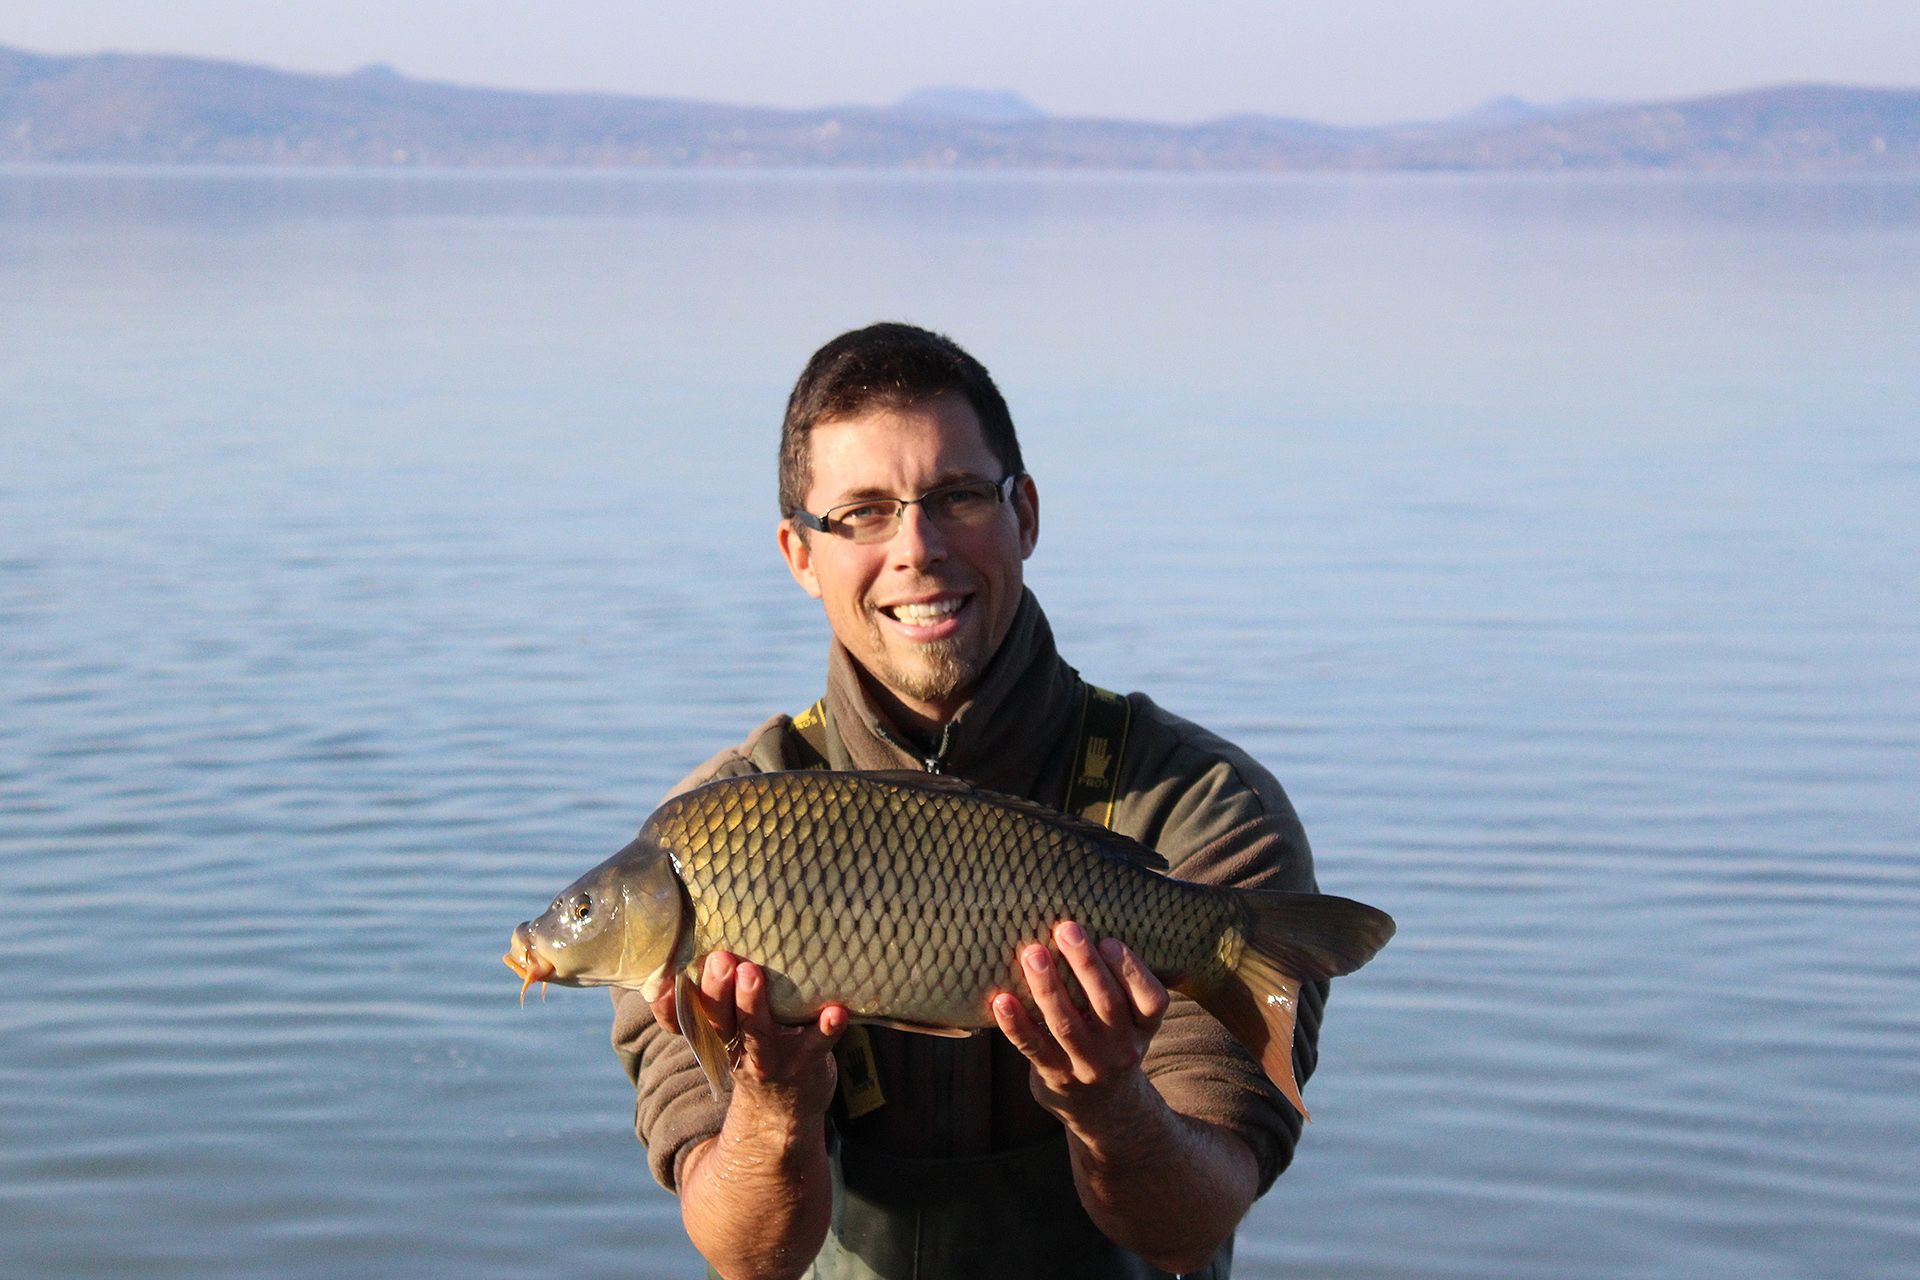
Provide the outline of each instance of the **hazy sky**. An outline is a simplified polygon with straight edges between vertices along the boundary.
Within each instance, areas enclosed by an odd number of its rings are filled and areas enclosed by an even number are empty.
[[[1536,100],[1675,97],[1779,83],[1813,81],[1908,87],[1920,84],[1920,0],[1119,0],[975,0],[937,5],[887,0],[313,0],[298,5],[264,0],[5,0],[0,5],[0,43],[40,52],[182,52],[333,73],[384,61],[413,76],[503,87],[600,90],[782,106],[889,102],[920,86],[953,84],[1015,90],[1050,112],[1181,121],[1248,110],[1352,124],[1447,116],[1505,92]]]

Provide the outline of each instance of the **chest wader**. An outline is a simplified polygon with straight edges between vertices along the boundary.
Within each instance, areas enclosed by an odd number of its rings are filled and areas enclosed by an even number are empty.
[[[1076,1194],[1064,1130],[1024,1147],[950,1159],[905,1157],[853,1141],[836,1124],[828,1134],[833,1180],[833,1215],[826,1241],[806,1275],[811,1280],[1156,1280],[1169,1277],[1111,1241],[1088,1217]],[[1103,825],[1111,824],[1131,710],[1124,698],[1088,685],[1083,703],[1066,809]],[[866,1029],[855,1025],[836,1048],[842,1089],[834,1114],[856,1116],[884,1105]],[[793,722],[815,767],[827,767],[821,705],[817,704]],[[1189,1280],[1226,1280],[1231,1257],[1231,1238],[1207,1268],[1186,1274]]]

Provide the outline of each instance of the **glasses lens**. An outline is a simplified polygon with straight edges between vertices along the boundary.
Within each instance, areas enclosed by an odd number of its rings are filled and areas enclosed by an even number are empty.
[[[937,520],[960,524],[978,523],[991,513],[999,498],[998,486],[989,482],[970,482],[945,487],[928,494],[922,500],[927,511]]]
[[[900,505],[897,501],[889,499],[878,499],[834,509],[826,516],[830,526],[860,542],[874,541],[887,537],[897,524]]]

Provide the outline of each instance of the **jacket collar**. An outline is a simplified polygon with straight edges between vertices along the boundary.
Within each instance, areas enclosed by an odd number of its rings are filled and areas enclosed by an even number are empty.
[[[834,765],[857,769],[925,769],[935,759],[940,771],[960,776],[988,789],[1058,802],[1051,791],[1063,785],[1069,762],[1062,758],[1077,706],[1079,676],[1058,657],[1049,623],[1030,589],[1025,591],[1003,644],[983,672],[971,697],[943,728],[940,740],[922,755],[913,739],[877,706],[868,689],[863,669],[839,641],[832,642],[828,663],[827,714],[847,758]]]

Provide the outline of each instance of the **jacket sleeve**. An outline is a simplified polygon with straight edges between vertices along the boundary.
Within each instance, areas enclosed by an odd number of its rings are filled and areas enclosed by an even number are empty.
[[[1244,888],[1316,891],[1312,859],[1305,833],[1288,799],[1273,776],[1232,745],[1136,696],[1136,715],[1153,717],[1162,731],[1142,736],[1140,759],[1127,762],[1125,821],[1115,825],[1163,853],[1179,878]],[[1229,1129],[1246,1141],[1257,1161],[1262,1195],[1290,1162],[1303,1124],[1248,1051],[1190,998],[1176,994],[1143,1063],[1150,1080],[1176,1111]],[[1315,1065],[1318,1032],[1326,997],[1326,983],[1308,983],[1302,987],[1294,1045],[1295,1076],[1303,1085]]]
[[[681,1158],[699,1142],[718,1133],[726,1112],[726,1101],[714,1098],[686,1039],[659,1026],[640,992],[610,987],[613,1005],[612,1043],[626,1073],[636,1088],[635,1129],[647,1152],[650,1171],[665,1188],[676,1191]],[[763,771],[760,746],[786,718],[782,716],[762,727],[745,747],[732,749],[715,756],[674,787],[667,798],[711,781]]]

